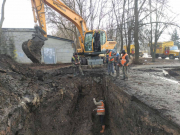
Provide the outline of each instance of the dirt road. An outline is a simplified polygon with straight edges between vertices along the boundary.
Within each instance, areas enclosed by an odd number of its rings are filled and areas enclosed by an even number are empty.
[[[176,62],[172,61],[168,61],[168,62],[165,60],[163,65],[159,65],[162,63],[158,63],[157,65],[141,65],[130,68],[129,73],[129,77],[128,81],[124,81],[124,83],[121,83],[121,87],[125,88],[127,92],[133,95],[144,102],[145,103],[161,112],[163,115],[165,117],[180,125],[180,116],[179,114],[180,110],[179,106],[180,102],[180,66],[179,61]],[[169,74],[165,77],[163,73],[163,70],[167,71]]]

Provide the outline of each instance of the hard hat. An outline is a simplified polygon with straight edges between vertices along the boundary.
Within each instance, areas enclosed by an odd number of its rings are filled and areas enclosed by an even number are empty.
[[[103,100],[99,100],[99,102],[103,102]]]
[[[121,53],[125,54],[126,53],[125,50],[122,50]]]
[[[117,52],[113,51],[112,51],[113,54]]]

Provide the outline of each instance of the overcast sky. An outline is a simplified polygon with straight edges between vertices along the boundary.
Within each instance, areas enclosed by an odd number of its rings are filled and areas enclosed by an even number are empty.
[[[5,11],[5,20],[3,24],[3,28],[33,28],[34,26],[33,13],[32,15],[31,1],[29,0],[6,0]],[[177,14],[180,14],[180,0],[168,0],[170,1],[169,4],[172,8],[172,11]],[[162,40],[169,40],[164,35],[169,33],[170,31],[171,33],[171,29],[168,29],[168,30],[163,36],[161,39]],[[0,3],[1,5],[2,3],[3,0],[0,0]],[[180,17],[179,17],[176,19],[180,21]],[[0,4],[0,8],[1,8],[1,6]],[[50,34],[49,31],[48,33]]]

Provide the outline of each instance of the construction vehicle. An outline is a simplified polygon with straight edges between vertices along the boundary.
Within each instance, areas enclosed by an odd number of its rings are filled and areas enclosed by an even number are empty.
[[[178,46],[174,45],[174,42],[173,41],[170,41],[166,42],[158,42],[157,45],[155,57],[157,58],[160,57],[163,59],[166,59],[164,58],[169,57],[169,59],[172,59],[179,58],[179,55],[180,51],[178,50]]]
[[[135,53],[135,47],[132,43],[130,46],[130,55],[132,55],[132,57]],[[124,49],[127,54],[127,46],[125,44],[123,47],[123,51]]]
[[[136,45],[132,44],[130,46],[130,55],[134,56],[135,54],[135,46]],[[123,48],[127,54],[127,47],[128,46],[124,45]],[[142,57],[143,56],[143,52],[141,51],[139,51],[139,56]]]
[[[135,46],[136,45],[132,44],[130,46],[130,55],[134,56],[135,54]],[[123,51],[124,49],[127,54],[127,46],[125,44],[123,47]],[[144,54],[142,51],[139,51],[139,55],[141,58]]]
[[[114,49],[116,46],[117,42],[115,41],[107,41],[107,35],[105,31],[103,30],[99,30],[100,34],[100,45],[98,51],[94,51],[94,40],[93,36],[95,32],[95,30],[88,30],[86,23],[83,18],[68,7],[62,2],[59,0],[31,0],[33,13],[34,17],[34,21],[36,24],[38,20],[39,26],[34,27],[36,31],[34,35],[33,33],[33,38],[30,40],[23,43],[22,48],[25,53],[27,57],[31,59],[33,63],[40,63],[41,61],[41,49],[47,39],[47,31],[46,26],[45,11],[44,7],[45,3],[47,5],[72,22],[76,26],[79,31],[80,36],[79,37],[80,48],[75,51],[82,57],[82,64],[84,65],[88,63],[88,64],[92,64],[92,62],[95,66],[97,64],[101,64],[101,59],[98,54],[102,54],[106,52],[106,49]]]

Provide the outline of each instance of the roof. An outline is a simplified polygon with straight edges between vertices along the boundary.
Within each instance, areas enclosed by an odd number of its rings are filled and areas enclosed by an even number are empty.
[[[3,31],[16,32],[35,32],[35,29],[31,28],[2,28]]]
[[[35,32],[35,29],[31,28],[2,28],[3,31],[14,32]],[[74,41],[69,39],[62,38],[54,36],[48,35],[47,36],[48,38],[57,39],[58,40],[65,41],[69,42],[74,43]]]
[[[69,39],[62,38],[54,36],[48,35],[46,36],[49,38],[51,38],[59,40],[65,41],[69,42],[74,43],[74,41]]]

